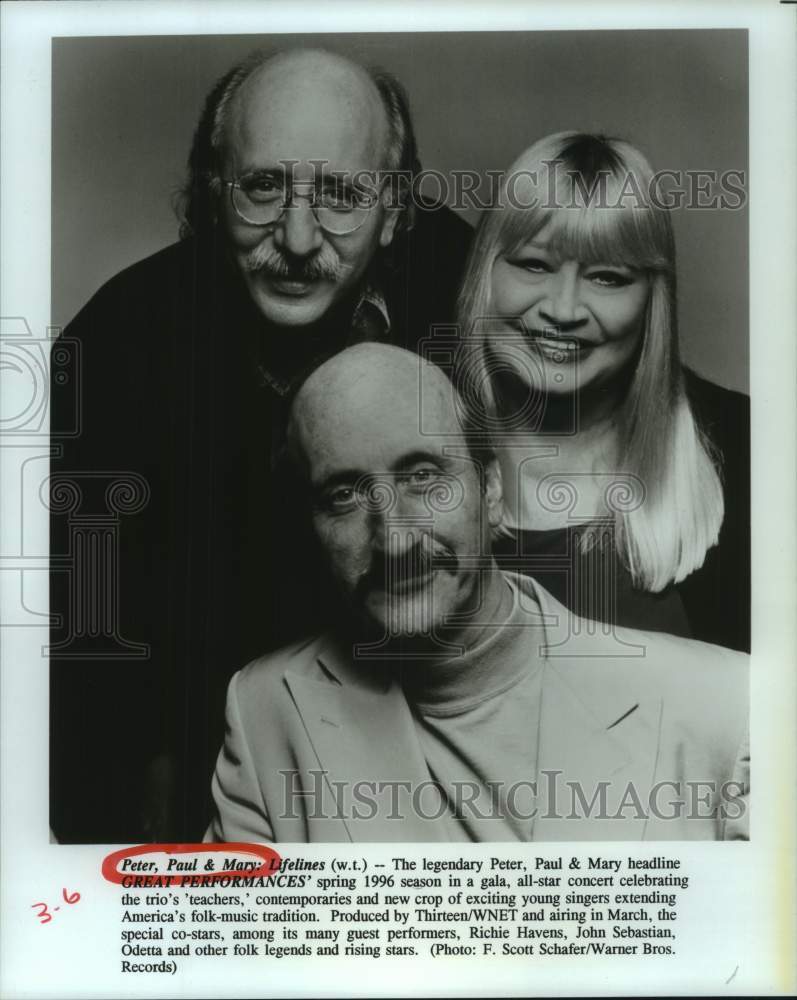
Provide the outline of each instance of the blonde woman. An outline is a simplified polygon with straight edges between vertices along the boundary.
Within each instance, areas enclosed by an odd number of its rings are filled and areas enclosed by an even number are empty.
[[[649,163],[632,145],[615,139],[569,132],[546,137],[529,148],[506,173],[495,207],[484,214],[474,242],[460,300],[460,344],[454,375],[471,413],[497,447],[504,483],[506,512],[495,550],[504,567],[533,575],[579,615],[606,623],[671,632],[742,649],[749,649],[749,415],[747,398],[699,378],[680,364],[675,293],[675,253],[671,222]]]

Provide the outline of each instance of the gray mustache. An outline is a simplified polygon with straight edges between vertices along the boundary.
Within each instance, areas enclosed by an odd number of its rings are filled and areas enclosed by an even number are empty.
[[[347,269],[332,246],[326,243],[311,257],[299,260],[290,259],[276,248],[261,243],[246,255],[242,261],[242,268],[249,273],[261,272],[276,278],[304,282],[322,279],[333,281],[338,281],[343,277]]]
[[[389,591],[391,582],[404,581],[425,575],[430,570],[444,568],[451,572],[456,572],[459,562],[453,550],[436,539],[430,548],[422,542],[417,543],[405,552],[393,555],[385,553],[374,553],[368,572],[361,578],[357,586],[360,596],[365,596],[370,590],[386,587]]]

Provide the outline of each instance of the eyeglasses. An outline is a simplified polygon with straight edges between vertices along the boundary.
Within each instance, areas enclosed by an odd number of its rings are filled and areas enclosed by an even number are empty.
[[[357,189],[336,179],[329,179],[320,184],[311,181],[286,183],[283,179],[269,174],[251,173],[232,181],[228,180],[221,182],[230,189],[231,204],[239,218],[250,225],[265,226],[278,222],[286,209],[293,207],[296,196],[307,199],[317,223],[326,231],[335,235],[345,235],[360,229],[379,200],[378,194]]]

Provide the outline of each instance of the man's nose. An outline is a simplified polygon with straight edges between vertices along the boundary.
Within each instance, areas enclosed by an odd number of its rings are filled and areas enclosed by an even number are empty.
[[[569,261],[557,271],[551,274],[547,283],[547,294],[539,306],[540,317],[547,323],[560,329],[572,328],[581,324],[587,317],[580,296],[581,281],[577,264]]]
[[[391,495],[391,499],[378,509],[373,509],[370,515],[371,535],[374,547],[389,557],[398,557],[411,550],[420,540],[428,527],[427,518],[421,516],[417,504],[409,503],[398,489]]]
[[[302,197],[295,197],[291,204],[284,211],[274,231],[273,239],[276,246],[297,257],[306,257],[319,250],[323,242],[323,232],[308,201]]]

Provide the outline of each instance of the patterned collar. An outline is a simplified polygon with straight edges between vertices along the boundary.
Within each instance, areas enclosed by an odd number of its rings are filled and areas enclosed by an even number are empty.
[[[346,347],[365,342],[390,342],[391,323],[385,298],[380,288],[370,283],[364,289],[353,313],[348,336],[341,347]],[[267,366],[262,363],[257,365],[257,377],[260,385],[271,389],[283,398],[289,395],[297,382],[326,359],[330,354],[327,346],[314,351],[306,360],[299,370],[292,373],[276,371],[274,364]]]
[[[371,318],[371,323],[378,322],[381,326],[381,336],[372,339],[386,340],[391,330],[391,323],[385,299],[381,289],[374,285],[367,285],[354,312],[352,326],[356,328],[363,321],[368,322],[367,313],[374,309],[379,316]]]

